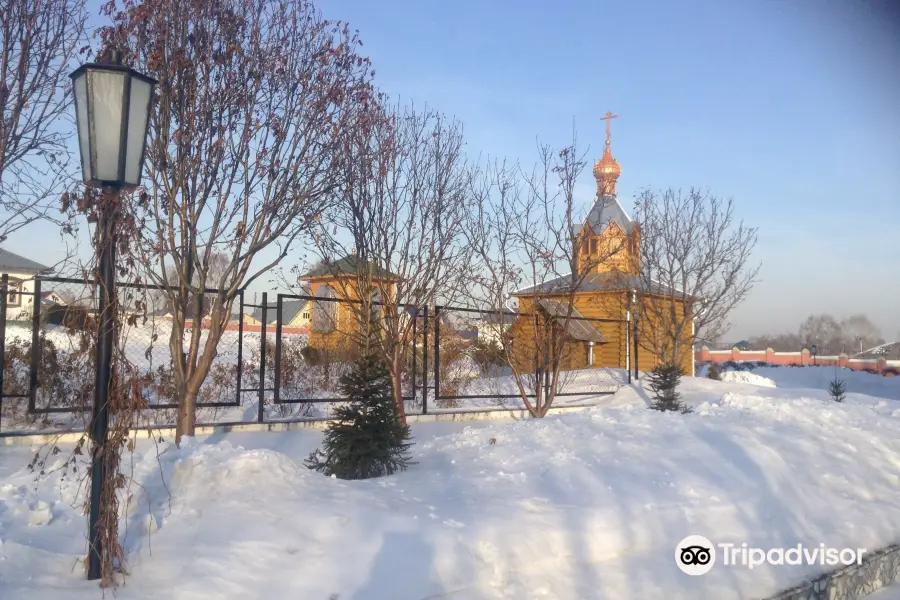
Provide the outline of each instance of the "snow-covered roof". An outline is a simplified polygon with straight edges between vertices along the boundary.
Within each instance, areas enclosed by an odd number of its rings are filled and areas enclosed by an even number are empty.
[[[885,358],[890,360],[900,356],[900,342],[890,342],[866,350],[860,353],[853,355],[852,358],[864,359]]]

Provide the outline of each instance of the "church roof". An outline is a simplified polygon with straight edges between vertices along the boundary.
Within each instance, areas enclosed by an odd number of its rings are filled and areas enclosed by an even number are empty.
[[[585,223],[589,225],[594,233],[599,235],[606,229],[611,222],[615,222],[626,235],[631,234],[636,224],[627,214],[615,196],[602,196],[597,198],[586,219]]]
[[[570,308],[568,303],[558,301],[545,298],[539,301],[539,305],[550,315],[557,324],[565,323],[566,327],[566,333],[575,340],[599,343],[606,343],[608,339],[573,306]],[[566,323],[566,314],[570,310],[568,321]]]
[[[675,293],[680,295],[681,291],[655,281],[648,283],[642,277],[617,271],[608,271],[597,273],[589,273],[581,282],[576,291],[601,291],[634,290],[652,294],[669,295]],[[545,282],[514,291],[513,295],[551,294],[568,293],[571,283],[571,275],[565,275]]]
[[[388,279],[399,279],[399,276],[389,271],[379,267],[373,261],[367,264],[354,254],[343,257],[332,263],[322,261],[316,265],[308,272],[304,274],[299,278],[304,279],[322,277],[334,277],[345,274],[352,275],[359,273],[364,273],[367,269],[373,276]]]

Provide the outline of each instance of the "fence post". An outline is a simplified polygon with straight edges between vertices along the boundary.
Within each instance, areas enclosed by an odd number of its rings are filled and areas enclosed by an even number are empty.
[[[413,309],[412,338],[412,387],[411,396],[414,403],[416,392],[417,360],[417,330],[418,308],[416,305]],[[0,375],[0,383],[2,383],[2,375]],[[2,363],[0,363],[0,367],[2,367]]]
[[[435,318],[434,331],[434,382],[435,398],[436,406],[440,396],[440,313],[440,306],[435,305],[434,318]]]
[[[638,324],[639,319],[636,316],[633,322],[633,327],[634,361],[634,379],[637,380],[639,379],[639,347]]]
[[[105,449],[107,440],[109,416],[109,405],[108,398],[114,337],[115,281],[115,236],[113,230],[114,225],[110,214],[112,207],[106,207],[101,210],[99,226],[100,227],[99,302],[98,306],[99,324],[96,356],[94,402],[91,424],[91,437],[93,441],[89,527],[90,539],[88,575],[89,581],[101,578],[101,558],[102,552],[99,525],[100,512],[105,474]],[[104,194],[112,195],[117,193],[104,190]]]
[[[631,385],[633,381],[632,372],[628,359],[631,354],[631,337],[630,332],[628,327],[629,323],[626,323],[626,362],[627,380],[627,384]]]
[[[422,414],[427,414],[428,372],[428,308],[426,305],[423,310],[423,393]]]
[[[630,361],[631,353],[631,345],[632,343],[630,327],[631,323],[630,309],[626,314],[626,319],[624,323],[625,347],[625,364],[627,376],[627,382],[630,386],[632,382],[632,374]]]
[[[5,368],[5,335],[7,311],[8,287],[8,273],[3,273],[0,282],[0,294],[3,294],[0,298],[0,425],[2,425],[2,408],[4,384],[4,380],[3,376]]]
[[[243,344],[243,331],[244,309],[244,290],[240,289],[238,293],[239,306],[238,335],[237,364],[236,383],[236,404],[240,407],[242,399],[242,394],[241,390],[242,386],[243,354],[242,348]]]
[[[261,313],[260,336],[260,355],[259,378],[258,405],[258,422],[263,424],[264,420],[265,384],[265,372],[266,360],[267,338],[266,340],[267,331],[266,327],[267,321],[267,292],[262,293]]]
[[[274,391],[273,396],[275,405],[280,402],[281,370],[282,328],[283,304],[283,298],[281,294],[277,294],[276,311],[275,351],[274,360]]]
[[[33,308],[32,331],[32,342],[30,362],[29,385],[29,412],[32,413],[36,410],[36,402],[38,383],[38,368],[40,360],[40,308],[41,280],[36,276],[33,287]]]

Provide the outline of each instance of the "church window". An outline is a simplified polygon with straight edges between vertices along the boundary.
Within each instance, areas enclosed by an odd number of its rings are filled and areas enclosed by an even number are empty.
[[[596,238],[590,240],[590,253],[592,254],[596,254],[597,252],[597,242]]]

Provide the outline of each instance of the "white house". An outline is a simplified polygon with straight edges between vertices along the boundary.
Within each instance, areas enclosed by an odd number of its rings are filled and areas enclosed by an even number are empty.
[[[502,315],[497,313],[487,313],[476,325],[478,340],[485,343],[493,343],[500,344],[502,336],[510,329],[516,317],[515,313],[504,312]]]
[[[11,321],[27,319],[32,314],[34,298],[34,279],[36,275],[47,272],[50,268],[26,258],[0,248],[0,274],[7,274],[9,283],[5,294],[6,306],[6,320]]]

